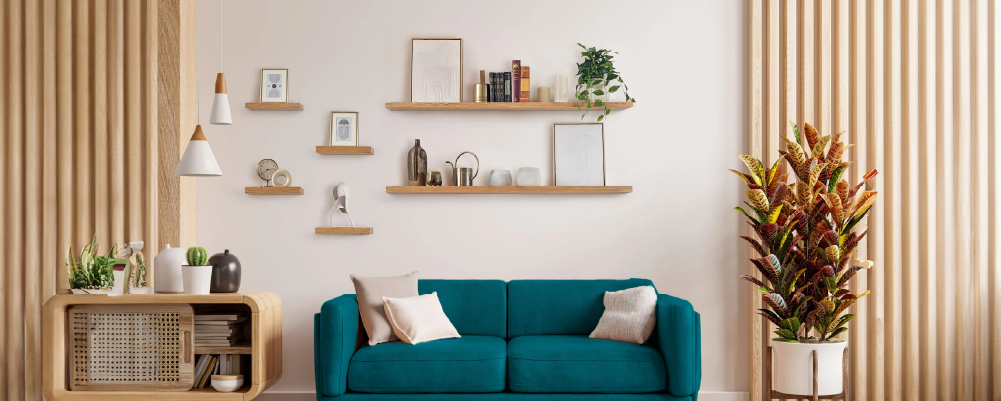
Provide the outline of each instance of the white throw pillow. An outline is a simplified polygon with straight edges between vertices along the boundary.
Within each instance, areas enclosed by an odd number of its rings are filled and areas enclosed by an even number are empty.
[[[413,344],[446,338],[456,338],[461,337],[445,314],[436,293],[404,298],[397,298],[383,297],[386,316],[396,336],[404,342],[409,344]]]
[[[604,296],[604,303],[605,309],[595,330],[590,334],[589,338],[611,340],[637,344],[643,344],[651,335],[656,325],[656,312],[657,294],[652,286],[642,286],[614,292],[606,292]]]
[[[418,288],[418,271],[402,276],[382,277],[361,277],[353,275],[350,276],[355,288],[360,317],[369,339],[369,345],[375,345],[380,343],[398,340],[386,316],[383,301],[383,296],[398,297],[409,297],[419,295]]]

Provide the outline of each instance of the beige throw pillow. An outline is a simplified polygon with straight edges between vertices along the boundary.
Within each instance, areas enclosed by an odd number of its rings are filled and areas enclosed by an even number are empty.
[[[398,340],[391,327],[386,317],[383,302],[383,297],[410,297],[419,295],[418,290],[418,271],[402,276],[382,277],[362,277],[351,275],[350,277],[354,284],[361,319],[369,339],[369,345],[375,345],[380,343]]]
[[[384,301],[385,312],[396,336],[406,343],[415,344],[440,339],[461,337],[445,314],[436,293],[429,294],[406,298],[397,298],[383,297]]]
[[[595,330],[590,334],[589,338],[611,340],[637,344],[643,344],[651,335],[656,324],[656,310],[657,294],[652,286],[642,286],[614,292],[606,292],[604,296],[604,303],[605,309]]]

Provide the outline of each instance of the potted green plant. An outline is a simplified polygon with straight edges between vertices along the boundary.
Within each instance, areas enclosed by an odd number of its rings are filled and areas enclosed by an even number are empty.
[[[628,87],[624,82],[620,74],[616,71],[613,61],[613,54],[619,53],[604,49],[588,48],[578,42],[579,47],[585,49],[581,53],[584,59],[581,63],[577,63],[577,71],[578,81],[575,90],[578,110],[584,110],[581,119],[585,118],[592,107],[603,107],[603,112],[597,117],[597,121],[603,121],[611,112],[607,104],[609,94],[617,92],[621,87],[627,102],[637,102],[628,93]]]
[[[849,290],[850,279],[865,265],[855,263],[855,251],[867,231],[856,228],[864,219],[876,200],[876,191],[859,191],[865,182],[852,187],[842,177],[851,163],[841,161],[846,147],[841,141],[841,134],[823,136],[809,124],[803,125],[807,149],[801,147],[802,140],[800,128],[792,123],[795,141],[785,139],[786,146],[770,169],[752,156],[739,156],[749,170],[747,174],[732,169],[746,184],[747,208],[734,208],[749,219],[757,238],[742,236],[756,253],[751,261],[761,274],[762,280],[748,274],[738,277],[754,284],[767,307],[759,310],[759,315],[777,327],[772,344],[772,388],[776,391],[793,395],[813,395],[813,370],[809,364],[815,350],[818,356],[818,395],[839,394],[842,390],[842,354],[848,343],[835,337],[848,329],[845,325],[855,317],[847,309],[870,291],[853,295]],[[869,182],[878,173],[873,169],[862,178]],[[787,182],[790,168],[796,179],[795,183]]]
[[[212,266],[207,264],[207,251],[201,247],[190,247],[186,253],[186,258],[187,264],[182,266],[182,273],[184,292],[186,294],[209,294],[211,286]]]
[[[74,294],[110,294],[115,284],[113,266],[121,261],[115,258],[115,247],[113,246],[108,256],[97,256],[99,246],[94,235],[91,242],[83,247],[78,257],[74,256],[73,247],[69,248],[66,261],[70,288]]]

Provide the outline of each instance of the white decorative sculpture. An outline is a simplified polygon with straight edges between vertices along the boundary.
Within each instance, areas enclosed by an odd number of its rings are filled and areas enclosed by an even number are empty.
[[[330,217],[330,227],[340,227],[334,223],[336,214],[343,213],[347,218],[351,228],[355,226],[348,212],[348,195],[351,189],[343,182],[334,187],[333,194],[335,200]]]

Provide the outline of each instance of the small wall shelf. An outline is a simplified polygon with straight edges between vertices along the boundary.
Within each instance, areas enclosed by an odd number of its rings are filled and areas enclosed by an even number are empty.
[[[456,102],[389,102],[384,105],[391,111],[578,111],[576,102]],[[633,102],[610,102],[606,103],[611,110],[616,111],[627,109],[633,107]],[[602,108],[599,106],[592,106],[592,111]]]
[[[251,195],[303,195],[304,191],[302,187],[293,187],[245,187],[245,193]]]
[[[302,111],[304,106],[300,103],[265,102],[259,103],[246,103],[245,107],[250,110],[267,111]]]
[[[386,186],[386,192],[392,194],[623,194],[632,192],[632,186],[493,186]]]
[[[374,148],[367,146],[316,146],[316,153],[324,155],[374,155]]]
[[[374,230],[370,227],[315,227],[315,234],[332,235],[371,235]]]

